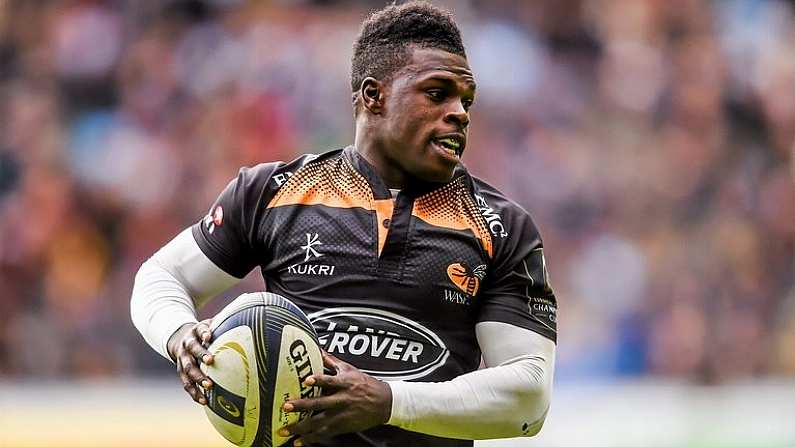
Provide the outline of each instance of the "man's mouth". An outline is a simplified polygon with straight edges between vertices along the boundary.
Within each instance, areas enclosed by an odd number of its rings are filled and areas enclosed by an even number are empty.
[[[450,136],[446,136],[435,138],[432,141],[439,147],[447,153],[452,156],[456,157],[460,157],[463,151],[465,145],[465,141],[462,135],[452,135]]]

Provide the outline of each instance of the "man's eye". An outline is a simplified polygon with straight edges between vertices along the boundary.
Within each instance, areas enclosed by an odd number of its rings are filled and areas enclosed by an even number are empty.
[[[427,93],[434,101],[440,101],[446,98],[445,97],[444,91],[436,89],[432,90],[428,90]]]
[[[464,99],[463,101],[462,99],[462,104],[465,110],[468,110],[472,105],[474,101],[470,99]]]

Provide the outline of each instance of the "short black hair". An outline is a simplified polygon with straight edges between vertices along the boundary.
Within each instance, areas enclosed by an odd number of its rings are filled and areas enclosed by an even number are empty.
[[[406,64],[410,55],[409,47],[431,48],[443,50],[466,58],[465,51],[460,32],[450,12],[439,8],[424,1],[413,1],[399,5],[394,3],[370,15],[363,23],[359,34],[354,43],[351,70],[351,87],[353,92],[357,91],[366,77],[373,77],[382,81],[390,80],[392,75]]]

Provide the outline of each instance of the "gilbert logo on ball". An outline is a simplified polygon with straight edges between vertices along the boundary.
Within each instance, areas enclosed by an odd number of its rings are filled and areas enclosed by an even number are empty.
[[[285,297],[265,292],[242,294],[214,317],[211,327],[214,339],[208,349],[216,357],[212,366],[201,366],[215,384],[208,392],[208,405],[205,409],[208,419],[223,437],[238,446],[282,446],[290,439],[277,435],[278,429],[307,417],[307,413],[285,413],[281,407],[286,400],[319,396],[320,388],[303,386],[304,379],[317,372],[322,372],[322,359],[316,333],[302,311]]]

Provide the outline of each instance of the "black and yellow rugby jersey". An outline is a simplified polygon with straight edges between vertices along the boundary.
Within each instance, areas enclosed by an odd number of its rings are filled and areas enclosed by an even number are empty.
[[[478,369],[481,356],[475,333],[475,324],[484,321],[504,322],[529,329],[556,341],[556,299],[549,285],[540,236],[528,213],[494,188],[471,175],[460,165],[449,183],[413,185],[400,191],[395,198],[373,169],[352,147],[319,155],[305,155],[289,163],[273,162],[242,169],[212,206],[208,215],[193,227],[193,235],[203,252],[223,270],[240,279],[259,265],[268,291],[288,297],[310,317],[325,350],[382,380],[445,381]],[[357,433],[339,436],[323,445],[352,447],[361,446],[472,446],[472,441],[445,439],[384,426]]]

